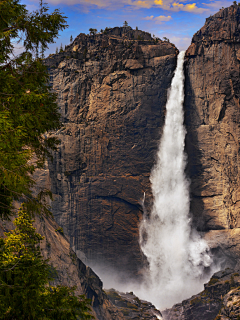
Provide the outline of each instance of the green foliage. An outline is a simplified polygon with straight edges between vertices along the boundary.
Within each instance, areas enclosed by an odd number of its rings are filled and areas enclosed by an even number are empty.
[[[106,27],[103,32],[105,34],[107,34],[110,29],[111,31],[111,28],[107,27]]]
[[[235,287],[235,285],[236,283],[233,275],[231,275],[230,279],[230,283],[231,287]]]
[[[70,39],[70,43],[74,42],[73,41],[73,38],[71,34]]]
[[[90,35],[95,35],[97,33],[97,29],[91,28],[89,29]]]
[[[30,13],[26,10],[26,6],[19,3],[19,0],[2,0],[0,4],[0,217],[7,218],[13,213],[12,200],[22,200],[29,212],[49,212],[44,199],[51,194],[44,191],[34,198],[31,191],[34,182],[31,176],[36,167],[43,168],[46,156],[50,156],[50,150],[56,150],[57,140],[51,136],[50,131],[61,128],[60,116],[56,102],[56,96],[50,90],[48,85],[49,77],[47,70],[39,56],[39,47],[42,57],[49,43],[53,43],[59,32],[67,27],[65,17],[60,14],[59,10],[55,10],[52,14],[48,14],[48,8],[40,2],[40,10]],[[14,43],[21,43],[22,52],[17,55],[14,49]],[[35,164],[28,163],[34,154]]]
[[[211,278],[209,282],[208,281],[208,285],[212,285],[218,282],[220,280],[217,278],[213,278],[215,277]]]
[[[57,232],[63,235],[64,235],[64,232],[62,227],[58,227],[60,228],[55,229],[55,232]]]
[[[126,21],[124,21],[123,25],[124,27],[128,27],[128,22]]]
[[[166,37],[163,37],[164,41],[169,42],[171,41]]]
[[[58,47],[56,47],[56,52],[54,53],[58,54]]]
[[[46,68],[39,57],[39,49],[42,58],[49,43],[53,43],[60,30],[65,29],[67,25],[64,17],[56,9],[52,14],[48,14],[48,8],[40,0],[40,10],[30,13],[26,10],[26,6],[19,3],[19,0],[0,0],[0,218],[7,218],[14,213],[12,204],[14,200],[23,201],[22,205],[14,222],[16,228],[12,231],[5,234],[5,238],[0,238],[0,319],[5,320],[62,319],[91,319],[89,312],[89,301],[83,296],[74,296],[74,289],[62,286],[55,287],[49,286],[49,281],[53,278],[54,270],[41,255],[40,242],[43,238],[34,228],[32,218],[35,213],[50,213],[46,204],[46,196],[52,196],[49,190],[43,190],[34,198],[31,188],[35,185],[32,174],[36,168],[43,168],[46,158],[51,156],[51,150],[56,150],[58,141],[51,135],[51,131],[61,128],[60,116],[56,102],[56,95],[51,92],[49,85],[49,76]],[[21,43],[23,48],[21,53],[17,54],[14,49],[14,43]]]
[[[36,229],[33,226],[33,221],[27,212],[22,207],[19,212],[19,216],[15,219],[14,223],[16,227],[13,231],[5,234],[6,238],[0,240],[0,319],[8,320],[13,319],[24,320],[29,319],[63,319],[88,319],[92,318],[89,313],[89,301],[83,296],[74,296],[74,288],[70,288],[63,286],[51,287],[49,282],[53,273],[52,269],[43,258],[41,255],[39,244],[43,238],[40,234],[36,233]]]

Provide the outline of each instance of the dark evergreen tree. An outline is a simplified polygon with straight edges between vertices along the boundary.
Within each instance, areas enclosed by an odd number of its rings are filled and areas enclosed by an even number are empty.
[[[95,35],[97,33],[97,29],[91,28],[89,29],[90,35]]]
[[[47,205],[43,206],[46,195],[51,195],[48,191],[42,191],[37,197],[33,197],[31,190],[34,182],[31,176],[36,167],[43,167],[46,157],[50,155],[49,149],[56,150],[57,139],[51,136],[50,131],[61,128],[60,118],[56,101],[56,95],[52,93],[48,85],[49,76],[46,68],[39,57],[39,47],[42,56],[49,43],[53,43],[60,31],[66,28],[66,19],[57,9],[49,15],[47,5],[40,2],[40,10],[31,13],[27,11],[26,7],[17,0],[1,0],[0,5],[0,217],[8,218],[13,212],[12,201],[21,199],[30,212],[48,212]],[[22,41],[23,49],[21,53],[16,55],[14,48],[15,41]],[[29,161],[34,154],[36,160],[35,164],[30,164]],[[49,134],[45,134],[48,130]]]

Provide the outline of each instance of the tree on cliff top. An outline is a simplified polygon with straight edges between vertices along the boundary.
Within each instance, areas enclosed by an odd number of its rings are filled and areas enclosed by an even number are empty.
[[[95,35],[97,33],[97,29],[93,28],[91,28],[89,29],[90,35]]]
[[[90,314],[89,301],[83,296],[74,296],[74,288],[70,288],[63,286],[53,287],[49,285],[50,278],[50,267],[41,255],[39,244],[43,238],[32,225],[33,221],[27,212],[21,209],[14,223],[16,227],[12,232],[5,233],[5,239],[0,238],[0,319],[6,320],[11,319],[26,320],[41,319],[39,320],[56,319],[62,320],[81,319],[92,319]]]
[[[49,15],[47,6],[40,1],[40,9],[31,13],[26,10],[26,6],[19,3],[19,0],[0,0],[0,217],[7,218],[13,213],[13,200],[21,200],[29,212],[48,212],[48,208],[44,203],[46,195],[50,195],[49,191],[42,191],[34,198],[31,191],[34,182],[31,176],[36,167],[43,168],[46,157],[51,155],[49,150],[56,150],[57,140],[51,136],[50,131],[61,128],[60,116],[56,102],[56,95],[51,92],[48,84],[49,78],[47,70],[39,56],[43,54],[49,43],[53,43],[59,32],[67,27],[65,18],[57,9]],[[36,160],[35,165],[28,163],[34,154]]]

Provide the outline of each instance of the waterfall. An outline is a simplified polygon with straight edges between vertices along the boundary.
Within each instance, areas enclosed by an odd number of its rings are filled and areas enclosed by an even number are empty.
[[[183,65],[185,52],[181,52],[178,57],[177,67],[172,81],[167,103],[166,108],[166,117],[162,135],[158,150],[156,163],[152,170],[150,178],[152,188],[153,200],[153,205],[150,217],[145,216],[142,221],[140,228],[140,242],[141,248],[149,263],[149,269],[146,275],[146,281],[148,288],[148,295],[144,296],[160,308],[170,307],[175,303],[180,302],[203,289],[204,277],[204,269],[212,264],[212,260],[208,250],[208,245],[200,236],[197,232],[191,229],[191,222],[189,208],[190,204],[189,191],[189,182],[185,175],[185,168],[187,159],[184,150],[184,145],[186,131],[183,124],[184,116],[183,108],[184,94],[184,76]]]

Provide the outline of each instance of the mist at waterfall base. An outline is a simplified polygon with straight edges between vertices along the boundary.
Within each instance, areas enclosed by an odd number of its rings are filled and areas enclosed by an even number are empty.
[[[191,229],[189,184],[184,172],[187,160],[184,150],[186,129],[183,124],[184,118],[183,108],[184,94],[184,76],[183,65],[185,52],[181,52],[178,57],[177,67],[172,81],[167,103],[165,123],[157,155],[157,159],[150,176],[153,198],[153,207],[149,217],[145,214],[140,226],[140,246],[149,263],[149,267],[145,274],[143,284],[135,283],[129,280],[127,285],[119,282],[117,276],[112,272],[103,273],[100,268],[94,268],[99,274],[106,288],[112,287],[120,291],[132,291],[140,298],[152,302],[157,308],[162,309],[170,307],[182,301],[203,290],[203,284],[207,282],[212,274],[219,269],[214,264],[207,244],[196,231]]]

